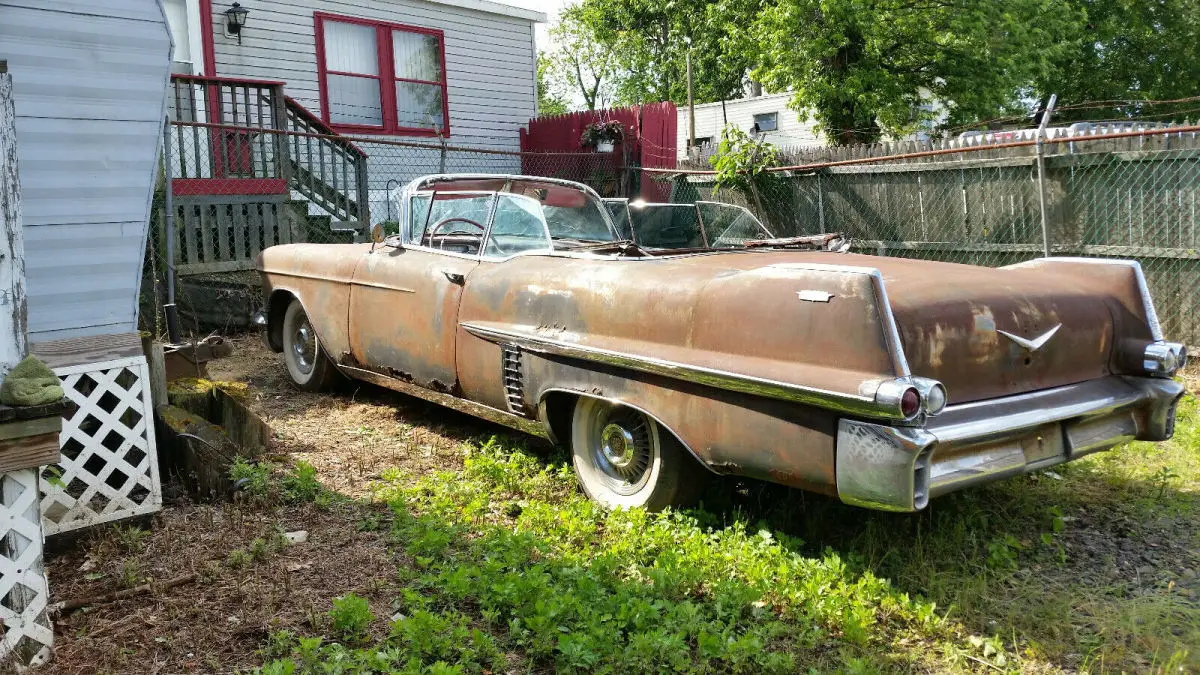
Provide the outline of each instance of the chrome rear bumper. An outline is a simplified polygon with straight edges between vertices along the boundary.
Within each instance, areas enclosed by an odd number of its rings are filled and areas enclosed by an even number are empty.
[[[1176,404],[1185,389],[1170,379],[1114,376],[1073,385],[1021,395],[949,407],[922,427],[887,426],[846,419],[840,420],[836,448],[836,472],[838,495],[844,502],[865,507],[896,511],[922,510],[929,498],[960,489],[1048,467],[1133,440],[1161,441],[1173,435]]]

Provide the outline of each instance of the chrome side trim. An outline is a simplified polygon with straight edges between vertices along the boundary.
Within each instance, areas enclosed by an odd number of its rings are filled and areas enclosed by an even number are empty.
[[[448,394],[430,390],[423,387],[362,368],[338,364],[338,368],[353,378],[361,380],[455,410],[543,438],[551,438],[541,423]]]
[[[1007,266],[1003,269],[1012,268],[1035,267],[1044,262],[1058,262],[1096,264],[1127,266],[1133,269],[1152,339],[1157,342],[1165,340],[1142,267],[1138,261],[1133,260],[1077,257],[1052,256],[1032,260]]]
[[[904,421],[897,408],[877,402],[874,397],[832,391],[738,374],[702,367],[608,350],[532,334],[505,330],[463,322],[462,327],[473,335],[497,344],[506,343],[516,345],[528,351],[590,361],[737,392],[791,401],[828,409],[843,413],[880,419]]]
[[[391,285],[380,282],[365,281],[365,280],[356,279],[351,282],[352,285],[357,286],[368,287],[386,290],[390,290],[410,294],[414,294],[416,291],[410,288]]]

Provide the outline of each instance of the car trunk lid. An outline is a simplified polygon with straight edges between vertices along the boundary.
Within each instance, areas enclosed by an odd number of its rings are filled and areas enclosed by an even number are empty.
[[[883,275],[889,299],[912,374],[937,379],[947,387],[952,404],[1035,391],[1088,380],[1109,374],[1113,342],[1113,318],[1105,296],[1088,287],[1085,281],[1047,270],[978,268],[972,266],[879,258],[876,263]]]

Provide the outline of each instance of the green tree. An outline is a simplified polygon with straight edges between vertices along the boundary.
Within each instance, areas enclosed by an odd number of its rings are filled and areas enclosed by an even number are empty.
[[[612,45],[598,40],[590,27],[581,21],[580,13],[569,7],[550,31],[556,46],[548,55],[547,76],[560,88],[576,92],[588,110],[606,107],[612,103],[618,66]]]
[[[565,113],[569,111],[569,104],[567,98],[558,91],[557,83],[551,81],[547,74],[552,64],[546,54],[538,53],[537,60],[538,115],[556,115]]]
[[[1194,115],[1197,102],[1163,106],[1147,106],[1143,102],[1149,100],[1170,100],[1196,96],[1200,90],[1200,3],[1195,0],[1067,0],[1074,11],[1087,15],[1077,40],[1055,58],[1036,83],[1037,94],[1044,102],[1051,93],[1058,93],[1061,110],[1054,115],[1054,120],[1108,119],[1147,115],[1165,119],[1181,120],[1190,112]],[[1106,105],[1071,106],[1086,102],[1111,102]]]
[[[739,51],[758,66],[754,74],[771,90],[794,92],[791,105],[803,119],[813,119],[831,142],[838,144],[873,142],[885,132],[900,134],[911,130],[921,118],[920,104],[931,100],[942,104],[947,127],[1025,111],[1028,102],[1022,98],[1040,78],[1046,78],[1053,63],[1071,48],[1083,17],[1065,0],[764,0],[746,16],[743,0],[726,0],[713,16],[721,18],[728,50]]]
[[[683,104],[687,99],[686,60],[689,47],[692,54],[695,101],[704,102],[741,97],[750,57],[743,49],[733,50],[727,47],[721,18],[713,14],[720,3],[715,0],[583,0],[580,4],[568,10],[582,28],[590,32],[596,41],[610,47],[617,63],[616,98],[619,103],[630,104],[668,100]],[[730,8],[744,18],[757,0],[727,0]]]

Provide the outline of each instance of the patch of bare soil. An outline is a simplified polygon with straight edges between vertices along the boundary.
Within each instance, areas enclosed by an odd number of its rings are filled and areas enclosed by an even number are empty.
[[[365,383],[344,381],[334,392],[315,394],[297,390],[289,379],[281,356],[270,351],[258,336],[233,338],[234,356],[209,363],[210,379],[245,382],[250,385],[250,407],[269,424],[275,435],[273,450],[314,465],[324,486],[353,498],[367,495],[371,481],[377,480],[385,469],[397,467],[412,476],[434,471],[459,469],[462,465],[462,444],[495,435],[510,436],[518,442],[527,443],[531,438],[456,412]]]
[[[119,672],[124,673],[229,672],[261,663],[258,653],[269,633],[284,629],[307,634],[326,628],[332,598],[351,591],[370,600],[372,606],[385,607],[395,593],[397,559],[388,551],[386,513],[372,517],[367,507],[344,503],[323,511],[311,505],[273,509],[236,504],[206,505],[178,504],[165,509],[141,535],[111,528],[100,529],[68,551],[48,561],[53,601],[95,597],[151,581],[159,582],[194,572],[195,582],[111,603],[95,605],[59,617],[56,623],[56,656],[49,669],[57,673]],[[307,530],[307,542],[285,545],[278,541],[279,533]],[[373,631],[386,631],[387,617],[378,617]],[[354,522],[371,523],[371,528],[361,532]]]

